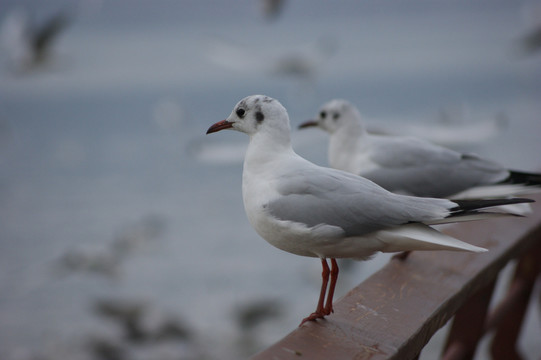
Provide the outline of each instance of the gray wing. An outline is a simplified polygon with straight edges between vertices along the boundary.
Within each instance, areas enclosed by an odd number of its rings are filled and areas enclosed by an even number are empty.
[[[372,150],[371,160],[379,166],[376,170],[361,174],[390,191],[397,192],[406,192],[415,196],[432,197],[446,197],[476,186],[489,185],[503,180],[509,175],[508,171],[497,164],[470,154],[464,154],[420,140],[411,138],[377,137]]]
[[[433,199],[421,199],[393,194],[383,189],[370,181],[358,176],[336,170],[323,168],[304,170],[297,170],[280,179],[280,185],[278,190],[281,196],[267,204],[267,209],[271,215],[279,219],[303,223],[310,227],[322,224],[336,226],[342,229],[346,236],[359,236],[375,231],[411,222],[422,221],[446,216],[447,210],[443,205],[447,206],[449,202],[445,200]]]

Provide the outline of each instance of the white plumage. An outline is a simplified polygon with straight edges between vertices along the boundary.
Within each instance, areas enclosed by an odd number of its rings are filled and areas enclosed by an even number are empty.
[[[444,199],[424,198],[401,195],[387,191],[370,180],[342,171],[318,166],[297,155],[291,147],[289,118],[286,110],[277,100],[261,95],[253,95],[240,101],[227,119],[212,125],[207,133],[228,129],[244,132],[251,137],[245,156],[242,183],[244,205],[249,221],[261,237],[278,248],[298,255],[321,258],[325,270],[325,258],[332,258],[333,270],[336,264],[333,258],[348,258],[365,259],[377,252],[393,252],[413,250],[455,250],[479,252],[487,251],[436,231],[427,224],[474,220],[502,215],[479,212],[476,208],[503,204],[529,201],[524,199],[498,200],[490,202],[460,203]],[[336,280],[331,282],[327,304],[323,309],[322,298],[315,313],[304,321],[323,317],[332,311],[332,294]],[[324,278],[321,295],[325,295],[326,282]]]

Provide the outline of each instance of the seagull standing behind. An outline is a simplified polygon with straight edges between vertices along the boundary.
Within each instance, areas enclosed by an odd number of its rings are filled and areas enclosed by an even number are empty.
[[[245,98],[237,104],[227,119],[216,123],[208,129],[207,134],[230,128],[250,135],[243,168],[242,188],[245,211],[250,222],[260,236],[277,248],[297,255],[320,258],[323,269],[321,291],[316,311],[304,319],[301,323],[322,318],[333,311],[332,301],[339,270],[335,258],[367,259],[377,252],[396,252],[412,250],[450,250],[482,252],[487,250],[461,241],[437,231],[429,225],[497,217],[504,214],[481,212],[478,208],[533,201],[528,199],[507,199],[464,201],[406,196],[392,193],[362,177],[338,170],[318,166],[301,157],[294,152],[291,145],[289,117],[286,110],[277,100],[261,95],[254,95]],[[330,269],[326,259],[331,261]]]
[[[396,136],[376,135],[368,133],[364,127],[360,113],[355,106],[344,100],[332,100],[321,107],[317,119],[308,121],[298,127],[303,128],[318,126],[330,134],[328,157],[330,166],[345,171],[368,178],[389,191],[423,197],[447,197],[455,199],[464,198],[502,197],[537,191],[539,187],[531,187],[541,185],[541,174],[536,174],[509,170],[496,163],[471,154],[464,154],[417,138]]]

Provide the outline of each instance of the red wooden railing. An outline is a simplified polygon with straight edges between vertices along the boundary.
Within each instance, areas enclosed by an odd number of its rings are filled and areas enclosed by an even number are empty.
[[[452,319],[452,325],[441,356],[444,360],[472,359],[481,338],[489,333],[494,334],[491,344],[491,354],[494,359],[511,360],[521,358],[517,343],[526,310],[530,300],[536,279],[540,278],[541,266],[541,195],[531,196],[537,201],[532,207],[535,212],[524,218],[511,217],[478,222],[463,223],[449,228],[444,231],[469,243],[488,248],[490,252],[479,254],[452,252],[414,252],[405,261],[393,260],[335,303],[335,312],[324,320],[309,323],[293,331],[277,343],[255,355],[252,359],[401,359],[416,359],[434,333]],[[516,270],[505,297],[495,305],[491,305],[493,291],[501,270],[510,262],[518,258]]]

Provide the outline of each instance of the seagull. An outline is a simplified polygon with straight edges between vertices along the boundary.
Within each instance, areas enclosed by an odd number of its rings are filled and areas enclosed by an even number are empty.
[[[209,60],[218,65],[229,70],[241,72],[264,73],[272,77],[282,77],[300,80],[302,83],[311,84],[315,81],[321,69],[338,50],[338,44],[335,38],[323,36],[312,42],[295,46],[295,50],[276,50],[271,53],[262,53],[262,49],[258,49],[242,46],[226,41],[216,39],[211,41],[208,51],[208,56]]]
[[[316,310],[299,324],[323,318],[333,312],[332,301],[339,271],[336,258],[347,258],[365,260],[378,252],[396,252],[412,250],[449,250],[483,252],[487,250],[438,232],[429,225],[497,217],[504,214],[482,212],[480,208],[514,203],[533,202],[529,199],[453,200],[415,197],[392,193],[362,177],[339,170],[318,166],[296,154],[291,146],[289,117],[285,108],[275,99],[262,95],[253,95],[245,98],[237,104],[227,119],[214,124],[208,129],[207,134],[230,129],[248,134],[250,138],[243,165],[242,190],[245,211],[249,221],[259,235],[273,246],[296,255],[319,258],[323,268],[321,290]],[[330,269],[327,260],[331,262]]]
[[[541,25],[528,33],[522,37],[519,41],[520,48],[524,54],[529,55],[533,54],[537,52],[541,49]]]
[[[284,0],[260,0],[259,3],[260,10],[264,17],[268,20],[274,20],[279,16],[282,11],[286,1]]]
[[[32,21],[27,13],[20,10],[14,10],[8,15],[3,24],[2,29],[2,34],[4,50],[8,53],[11,65],[15,70],[23,72],[44,64],[49,60],[51,53],[51,48],[61,33],[63,33],[69,24],[71,19],[67,12],[59,12],[53,15],[41,24],[38,24]]]
[[[302,123],[299,128],[318,126],[330,134],[328,153],[329,163],[331,167],[362,176],[373,181],[389,191],[416,196],[460,199],[488,197],[505,197],[538,190],[541,183],[541,174],[537,174],[510,170],[496,163],[473,154],[461,153],[418,138],[398,136],[377,135],[366,132],[359,110],[352,104],[345,100],[335,99],[323,105],[316,120],[312,120]]]

